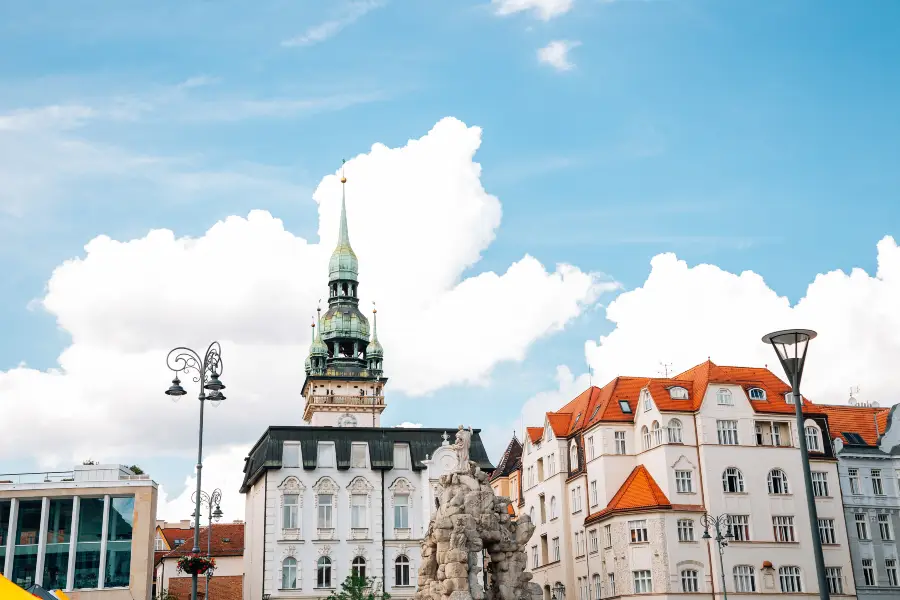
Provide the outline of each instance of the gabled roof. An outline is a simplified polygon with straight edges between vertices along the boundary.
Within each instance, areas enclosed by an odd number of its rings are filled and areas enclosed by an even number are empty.
[[[557,412],[550,412],[546,413],[546,418],[556,437],[564,437],[568,434],[570,422],[573,415],[568,412],[559,411]]]
[[[528,437],[532,443],[536,443],[540,441],[543,435],[544,427],[527,427],[526,429]]]
[[[860,446],[859,442],[848,437],[847,434],[856,434],[860,436],[867,446],[877,446],[879,435],[884,434],[887,426],[890,408],[884,407],[871,407],[824,405],[818,405],[819,409],[828,416],[829,431],[832,437],[840,437],[845,443]]]
[[[199,546],[205,554],[208,545],[211,541],[211,553],[213,557],[242,556],[244,551],[244,524],[240,523],[212,524],[212,537],[209,541],[209,527],[201,526]],[[191,552],[193,545],[193,529],[162,529],[163,534],[166,538],[167,543],[172,550],[162,553],[167,558],[176,558]],[[185,540],[181,546],[176,547],[175,540]]]
[[[639,464],[633,470],[606,507],[600,511],[589,516],[590,520],[598,519],[613,513],[655,508],[663,510],[670,510],[672,505],[664,493],[644,466]]]
[[[491,481],[501,477],[507,477],[521,465],[521,459],[523,448],[521,443],[514,434],[505,451],[496,469],[491,473],[490,478]]]

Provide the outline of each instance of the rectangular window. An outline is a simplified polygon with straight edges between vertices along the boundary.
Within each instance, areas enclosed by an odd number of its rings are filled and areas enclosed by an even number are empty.
[[[367,444],[361,443],[353,443],[351,446],[351,468],[367,468]]]
[[[532,568],[535,569],[540,566],[539,562],[538,549],[537,545],[533,545],[531,549],[532,551]]]
[[[283,497],[283,525],[282,523],[283,529],[295,529],[299,528],[299,495],[295,494],[285,494]]]
[[[831,594],[843,594],[842,570],[841,567],[826,567],[825,572],[827,583]]]
[[[675,470],[676,487],[677,493],[693,493],[692,484],[692,473],[688,470]]]
[[[820,518],[818,521],[818,526],[821,544],[830,544],[832,545],[837,543],[836,539],[835,522],[833,518]]]
[[[738,592],[756,592],[755,579],[755,575],[754,568],[749,565],[739,565],[734,567],[733,574],[735,586],[735,590]]]
[[[749,519],[749,515],[729,515],[728,518],[729,525],[734,541],[750,541]]]
[[[0,500],[0,566],[5,565],[6,549],[9,534],[8,529],[11,508],[11,501],[7,500]],[[2,568],[0,568],[0,573],[2,573]]]
[[[898,587],[899,584],[898,581],[897,559],[885,559],[885,565],[888,581],[888,585],[892,587]]]
[[[589,459],[595,458],[595,451],[594,436],[592,435],[588,437],[588,451]]]
[[[67,582],[69,555],[73,509],[73,499],[68,498],[64,499],[51,499],[49,505],[46,545],[43,580],[42,586],[46,589],[65,589]]]
[[[681,572],[682,590],[684,592],[699,592],[698,575],[698,571],[691,569],[686,569]]]
[[[795,593],[802,592],[802,582],[800,572],[800,568],[795,566],[785,566],[779,568],[779,575],[781,591],[785,593]]]
[[[872,586],[876,585],[876,581],[875,572],[873,564],[873,559],[862,559],[862,567],[864,578],[864,582],[866,586]]]
[[[718,443],[724,445],[739,445],[737,426],[737,421],[733,420],[717,420]]]
[[[776,542],[795,542],[794,527],[793,516],[773,516],[773,523],[774,537]]]
[[[880,534],[882,540],[894,540],[893,530],[890,521],[890,516],[887,514],[878,514],[877,518]]]
[[[828,497],[829,495],[828,485],[826,472],[812,472],[811,475],[814,497]]]
[[[679,542],[691,542],[695,541],[694,534],[694,521],[690,519],[679,519],[677,523],[678,536]]]
[[[320,468],[335,468],[335,459],[334,442],[319,442],[317,446],[317,466]]]
[[[599,502],[598,490],[597,481],[590,481],[590,489],[591,505],[596,506]]]
[[[633,571],[633,578],[634,592],[635,594],[642,593],[648,593],[652,592],[651,570],[640,570],[638,571]]]
[[[858,539],[863,540],[868,540],[870,539],[866,514],[858,513],[854,515]]]
[[[623,455],[626,454],[625,435],[625,431],[614,431],[615,453],[619,455]]]
[[[409,495],[394,495],[394,527],[398,529],[409,529]]]
[[[595,529],[589,531],[591,553],[595,553],[599,551],[599,542],[598,531]]]
[[[100,551],[103,525],[104,503],[104,498],[80,498],[79,511],[74,582],[74,589],[90,589],[99,587]]]
[[[848,468],[848,478],[850,486],[850,490],[851,494],[856,495],[861,494],[861,485],[859,476],[859,472],[857,468]]]
[[[896,469],[898,470],[895,470],[895,476],[896,490],[899,497],[900,495],[900,469]]]
[[[874,495],[884,495],[884,490],[883,483],[881,475],[881,469],[870,469],[872,487]]]
[[[351,528],[356,529],[365,529],[368,527],[366,510],[367,506],[367,494],[353,494],[351,497]]]
[[[648,535],[646,523],[646,520],[636,520],[628,522],[631,538],[631,543],[642,543],[648,541]]]
[[[135,501],[133,497],[114,497],[110,499],[109,516],[107,530],[105,577],[104,588],[119,588],[128,587],[130,583],[131,551],[135,513]]]
[[[329,529],[333,528],[333,495],[329,494],[318,494],[318,507],[317,516],[318,528],[323,529]]]
[[[301,466],[300,453],[300,445],[297,443],[285,442],[283,446],[283,450],[282,467],[287,468],[296,468]]]
[[[552,538],[552,561],[560,561],[560,542],[558,537],[554,537],[556,538]]]
[[[727,389],[719,389],[717,393],[717,404],[725,406],[733,406],[733,396],[731,392]]]
[[[604,525],[604,548],[611,548],[612,546],[611,529],[611,525]]]
[[[409,445],[398,443],[394,445],[393,455],[394,453],[394,469],[407,470],[411,468],[410,460]]]
[[[18,505],[18,522],[14,540],[12,573],[9,579],[21,587],[27,587],[34,583],[40,538],[40,527],[42,508],[42,500],[21,500]]]
[[[616,595],[615,577],[614,573],[608,573],[608,581],[609,595],[614,596]]]

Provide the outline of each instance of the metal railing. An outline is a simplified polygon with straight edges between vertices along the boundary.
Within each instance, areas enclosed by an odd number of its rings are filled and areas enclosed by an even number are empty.
[[[0,484],[17,484],[44,483],[74,481],[74,471],[44,471],[40,472],[6,473],[0,473]]]
[[[312,395],[307,400],[307,404],[324,405],[343,405],[366,406],[379,406],[384,404],[384,396],[338,395]]]

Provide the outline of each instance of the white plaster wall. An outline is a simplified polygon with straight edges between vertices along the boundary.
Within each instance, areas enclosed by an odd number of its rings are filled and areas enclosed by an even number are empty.
[[[264,489],[266,478],[260,478],[245,495],[245,528],[244,573],[243,600],[252,600],[256,598],[256,594],[261,593],[264,555],[264,537],[260,535],[250,536],[250,532],[261,531],[265,509],[265,498]]]

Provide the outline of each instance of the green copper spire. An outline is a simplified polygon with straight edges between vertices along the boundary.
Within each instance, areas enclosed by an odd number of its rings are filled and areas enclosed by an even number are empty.
[[[370,341],[367,346],[366,353],[367,357],[383,357],[383,349],[377,337],[377,309],[373,309],[373,319],[372,336]]]
[[[342,169],[341,181],[342,187],[342,198],[339,233],[338,241],[329,263],[329,282],[342,281],[358,281],[358,260],[350,244],[346,210],[346,201],[345,186],[347,181]]]

